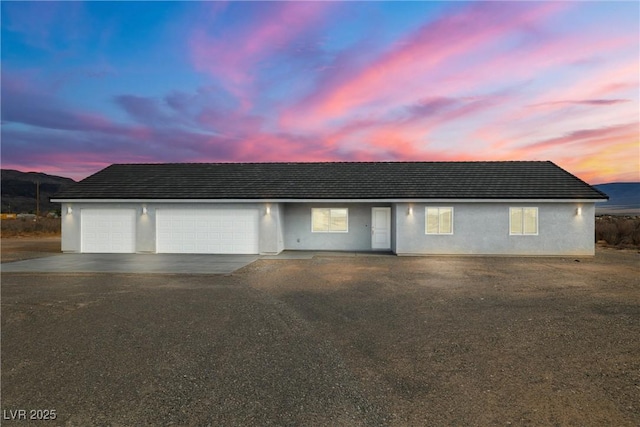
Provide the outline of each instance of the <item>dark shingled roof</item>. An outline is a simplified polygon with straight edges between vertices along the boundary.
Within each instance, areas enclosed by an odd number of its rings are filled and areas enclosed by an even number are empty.
[[[460,199],[605,199],[607,196],[551,162],[521,161],[515,162],[334,162],[312,163],[196,163],[150,164],[114,164],[85,179],[56,195],[53,199],[424,199],[435,198]]]

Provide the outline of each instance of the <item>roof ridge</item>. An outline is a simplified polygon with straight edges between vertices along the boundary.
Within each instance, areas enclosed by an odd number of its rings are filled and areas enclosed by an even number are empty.
[[[389,161],[288,161],[246,162],[236,162],[232,161],[226,162],[157,162],[115,163],[108,166],[147,166],[176,165],[261,165],[276,164],[274,165],[299,164],[428,164],[457,164],[484,163],[488,164],[505,163],[554,163],[550,161],[532,160],[463,160],[459,161],[455,160],[449,161],[410,160],[409,160],[393,160]]]

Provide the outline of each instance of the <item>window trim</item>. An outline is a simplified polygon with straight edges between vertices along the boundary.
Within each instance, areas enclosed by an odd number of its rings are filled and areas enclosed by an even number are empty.
[[[425,235],[454,235],[454,206],[426,206],[425,209]],[[440,209],[450,209],[451,213],[451,232],[440,232],[441,227],[440,220]],[[438,209],[438,232],[434,233],[428,231],[428,209]]]
[[[537,206],[514,206],[509,208],[508,214],[509,216],[509,236],[539,236],[539,210]],[[525,222],[524,209],[535,209],[535,218],[536,222],[535,225],[536,229],[535,233],[525,233]],[[512,210],[517,209],[521,210],[522,224],[521,222],[522,232],[520,233],[512,233]]]
[[[345,207],[316,207],[311,209],[311,233],[349,233],[349,208]],[[334,210],[338,210],[338,209],[346,211],[346,230],[330,230],[331,224],[331,211]],[[314,230],[314,210],[329,210],[329,230],[317,230],[319,231]]]

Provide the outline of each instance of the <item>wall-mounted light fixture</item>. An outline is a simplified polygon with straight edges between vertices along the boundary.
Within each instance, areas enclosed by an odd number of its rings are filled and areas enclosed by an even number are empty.
[[[265,211],[265,215],[270,215],[270,207],[271,206],[267,205]]]
[[[67,206],[67,215],[70,215],[72,212],[72,208],[71,206]]]
[[[579,216],[583,215],[582,214],[582,209],[581,207],[577,207],[576,211],[576,215]]]
[[[142,207],[142,214],[145,215],[148,213],[147,207],[148,206],[144,205]]]
[[[407,215],[413,215],[413,208],[414,207],[410,206],[407,211]]]

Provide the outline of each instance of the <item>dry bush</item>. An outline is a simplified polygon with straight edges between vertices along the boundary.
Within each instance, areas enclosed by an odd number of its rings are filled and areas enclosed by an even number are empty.
[[[50,235],[61,235],[61,222],[60,218],[50,218],[40,217],[36,219],[23,218],[8,220],[4,220],[0,221],[1,236],[4,237],[27,236]]]
[[[607,221],[596,221],[596,241],[603,241],[608,243],[614,245],[618,243],[619,239],[618,229],[615,223]]]
[[[603,241],[612,246],[625,247],[640,247],[640,217],[600,216],[596,217],[595,228],[595,237],[596,241]]]

